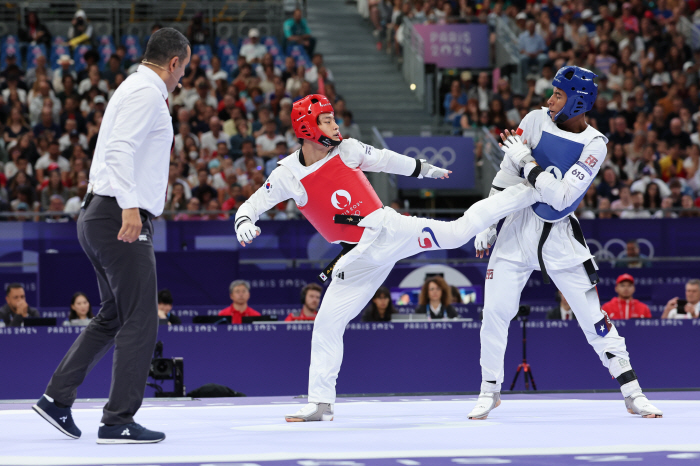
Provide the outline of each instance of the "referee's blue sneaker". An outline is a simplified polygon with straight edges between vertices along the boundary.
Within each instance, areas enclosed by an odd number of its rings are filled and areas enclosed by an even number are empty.
[[[166,437],[164,433],[149,430],[142,426],[134,422],[134,423],[115,425],[109,425],[101,424],[98,431],[98,435],[97,444],[127,444],[156,443],[162,441]]]
[[[75,424],[71,414],[71,407],[59,408],[49,396],[43,395],[37,403],[32,408],[48,422],[66,435],[74,439],[78,439],[81,435],[81,431]]]

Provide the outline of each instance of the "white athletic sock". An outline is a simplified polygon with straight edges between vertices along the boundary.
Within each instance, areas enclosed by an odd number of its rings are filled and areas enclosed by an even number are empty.
[[[481,392],[486,392],[490,393],[495,392],[500,392],[501,390],[501,383],[491,383],[486,381],[482,381],[480,389]]]

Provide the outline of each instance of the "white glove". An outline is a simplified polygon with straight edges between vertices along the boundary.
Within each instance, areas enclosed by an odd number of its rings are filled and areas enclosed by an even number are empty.
[[[506,156],[511,159],[514,164],[522,168],[527,163],[535,161],[531,154],[531,151],[518,135],[514,134],[510,134],[502,144],[502,148]]]
[[[246,243],[250,244],[256,236],[260,235],[261,231],[259,227],[257,227],[251,222],[247,220],[238,226],[236,230],[237,240],[244,248]]]
[[[497,232],[493,225],[485,230],[481,232],[476,235],[474,244],[476,251],[477,257],[483,257],[484,250],[488,256],[489,253],[489,249],[495,242],[497,238]]]
[[[449,173],[452,173],[449,170],[437,167],[433,165],[429,164],[424,160],[421,159],[421,170],[418,179],[427,178],[440,178],[449,177]]]

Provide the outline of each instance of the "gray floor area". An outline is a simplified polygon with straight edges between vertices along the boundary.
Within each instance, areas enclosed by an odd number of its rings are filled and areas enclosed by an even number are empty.
[[[309,0],[307,20],[312,33],[318,40],[317,51],[323,54],[326,66],[333,73],[337,91],[346,101],[348,110],[353,113],[355,122],[360,126],[364,141],[371,141],[371,127],[376,126],[382,131],[390,131],[397,135],[420,134],[421,127],[432,125],[434,121],[414,96],[396,64],[387,53],[376,49],[376,41],[367,22],[360,16],[354,3],[349,4],[342,0]]]

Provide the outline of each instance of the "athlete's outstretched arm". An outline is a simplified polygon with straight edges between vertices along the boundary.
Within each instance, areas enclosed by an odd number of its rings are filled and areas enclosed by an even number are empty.
[[[603,138],[599,137],[592,140],[584,149],[580,158],[566,173],[560,181],[552,173],[544,171],[542,167],[532,162],[525,165],[524,174],[532,186],[540,193],[542,201],[550,205],[555,209],[560,211],[580,201],[598,172],[607,154],[606,146]]]
[[[278,166],[272,172],[263,186],[256,191],[250,198],[243,203],[236,213],[235,220],[235,227],[238,239],[241,245],[245,247],[245,243],[249,243],[260,233],[259,228],[254,226],[261,214],[271,209],[276,205],[293,197],[293,184],[299,182],[294,179],[292,174],[286,167]]]
[[[352,168],[359,167],[361,170],[371,172],[382,172],[406,176],[436,178],[440,178],[447,177],[451,171],[442,169],[387,149],[378,149],[374,147],[363,143],[354,139],[347,139],[342,142],[340,154],[343,161]]]

